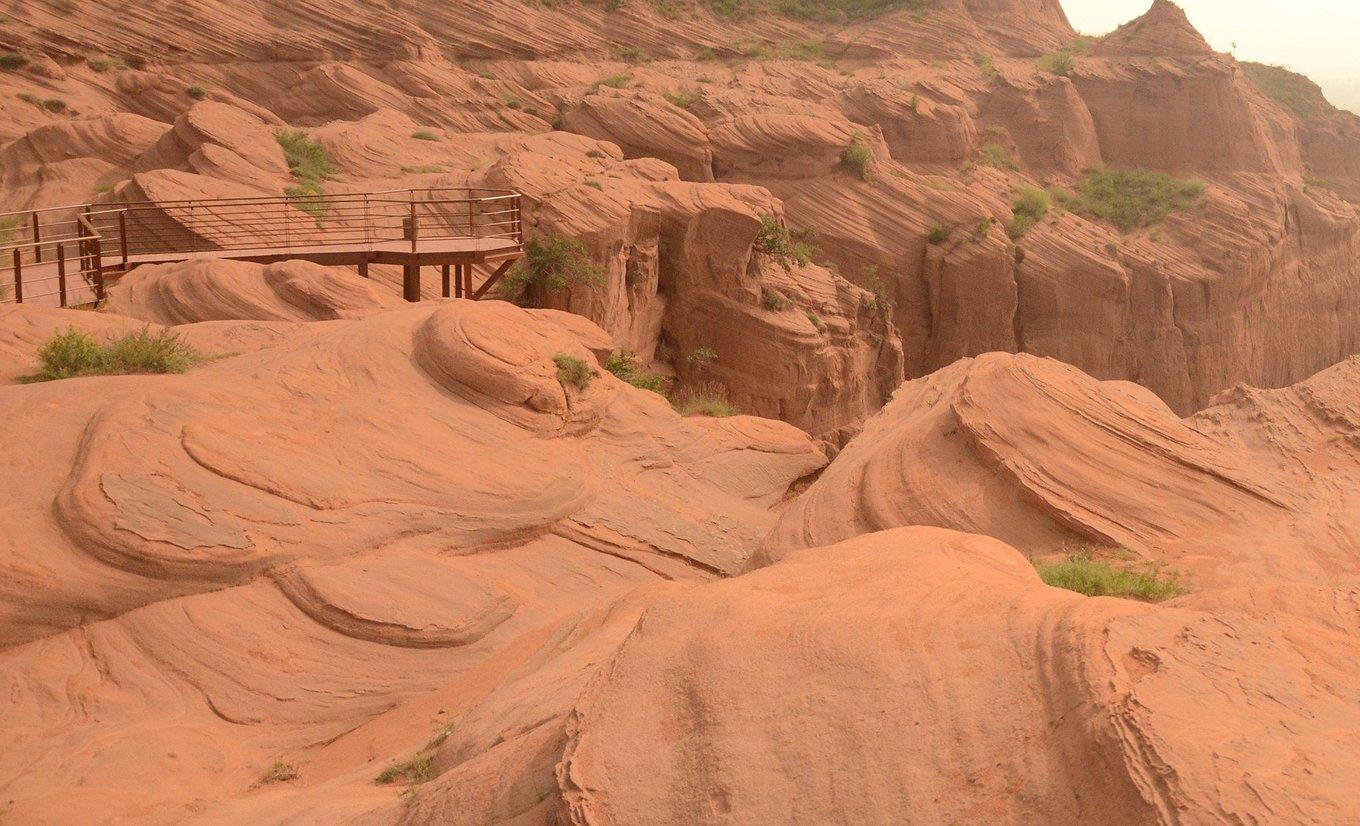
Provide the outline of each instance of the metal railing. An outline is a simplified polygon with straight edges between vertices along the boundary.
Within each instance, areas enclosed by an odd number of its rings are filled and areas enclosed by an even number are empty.
[[[109,202],[0,215],[0,300],[21,303],[38,300],[63,306],[102,298],[105,274],[121,274],[139,263],[210,252],[275,254],[344,251],[410,250],[413,254],[440,242],[501,240],[519,246],[523,240],[520,194],[511,191],[484,189],[429,189],[337,194],[298,194],[276,197],[140,202]]]

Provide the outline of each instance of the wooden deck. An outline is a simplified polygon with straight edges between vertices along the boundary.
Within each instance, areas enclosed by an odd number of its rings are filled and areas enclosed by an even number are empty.
[[[0,289],[12,284],[9,296],[0,294],[0,300],[56,306],[75,306],[100,300],[107,285],[138,266],[206,259],[222,259],[265,263],[302,259],[326,266],[353,266],[365,277],[371,264],[396,265],[403,267],[403,296],[410,301],[420,301],[422,269],[439,267],[444,297],[481,298],[523,253],[519,194],[485,190],[411,190],[394,192],[279,198],[89,205],[0,216],[0,276]]]

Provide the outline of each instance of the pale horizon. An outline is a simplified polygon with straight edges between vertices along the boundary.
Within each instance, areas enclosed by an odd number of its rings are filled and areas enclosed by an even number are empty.
[[[1286,66],[1311,78],[1321,86],[1332,104],[1360,113],[1360,56],[1355,47],[1355,34],[1360,31],[1360,4],[1350,0],[1297,0],[1283,14],[1278,5],[1237,0],[1177,0],[1193,24],[1216,50],[1232,53],[1241,60]],[[1079,31],[1101,35],[1147,12],[1153,0],[1060,0],[1072,24]]]

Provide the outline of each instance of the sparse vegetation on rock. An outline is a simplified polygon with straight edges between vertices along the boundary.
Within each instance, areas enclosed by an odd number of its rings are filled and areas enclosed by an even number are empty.
[[[497,286],[496,295],[500,299],[522,304],[529,300],[532,289],[541,289],[551,293],[559,292],[573,286],[599,284],[604,280],[604,269],[593,260],[583,244],[575,239],[557,235],[527,240],[524,250],[525,254]]]
[[[1117,567],[1107,561],[1098,559],[1090,552],[1078,552],[1056,562],[1036,562],[1036,569],[1046,584],[1090,596],[1104,596],[1130,598],[1151,602],[1159,602],[1181,595],[1184,590],[1177,573],[1155,564],[1146,564],[1139,568]]]
[[[868,180],[870,176],[870,170],[874,157],[873,151],[865,144],[860,136],[856,135],[851,142],[842,152],[840,158],[842,165],[853,172],[862,180]]]
[[[169,330],[152,334],[148,328],[119,337],[106,344],[101,344],[85,333],[73,328],[49,338],[38,352],[39,363],[37,372],[22,379],[26,384],[81,377],[109,375],[182,373],[192,366],[204,360],[203,356],[183,341],[179,335]]]
[[[1012,204],[1013,219],[1008,231],[1010,237],[1017,240],[1023,237],[1047,215],[1052,205],[1052,197],[1046,190],[1030,185],[1023,185],[1017,188],[1017,195]]]
[[[339,167],[331,160],[325,146],[312,139],[304,130],[284,130],[276,133],[276,139],[283,151],[285,159],[297,185],[285,189],[285,194],[290,197],[297,208],[312,215],[320,223],[329,212],[329,206],[325,198],[324,183],[339,171]]]
[[[791,232],[773,216],[761,216],[761,227],[754,246],[755,252],[772,258],[777,261],[786,269],[791,269],[794,265],[803,266],[809,265],[819,250],[809,241],[810,234],[805,232]]]
[[[729,402],[726,388],[718,382],[708,381],[684,386],[675,391],[671,400],[674,408],[683,416],[702,416],[722,418],[740,415],[740,411]]]
[[[579,391],[585,391],[597,373],[585,361],[566,354],[559,354],[554,357],[554,363],[557,368],[557,377],[560,383],[565,387],[573,388]]]
[[[1087,171],[1072,191],[1058,190],[1055,194],[1060,205],[1071,211],[1099,221],[1108,222],[1125,232],[1153,225],[1172,213],[1187,210],[1200,201],[1207,189],[1204,183],[1140,169],[1118,169],[1102,167]]]
[[[606,361],[605,368],[610,373],[636,387],[654,392],[661,393],[666,385],[666,378],[661,375],[647,372],[638,365],[635,353],[625,348],[612,352]]]

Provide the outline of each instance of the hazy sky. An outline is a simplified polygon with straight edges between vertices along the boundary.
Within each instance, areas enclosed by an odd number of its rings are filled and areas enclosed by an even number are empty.
[[[1333,103],[1360,113],[1360,0],[1180,0],[1188,17],[1216,50],[1233,52],[1239,59],[1285,65],[1312,78],[1322,86]],[[1090,34],[1102,34],[1146,12],[1152,0],[1060,0],[1074,27]]]

